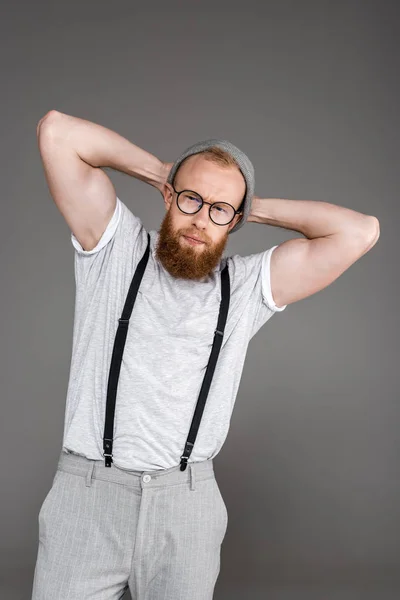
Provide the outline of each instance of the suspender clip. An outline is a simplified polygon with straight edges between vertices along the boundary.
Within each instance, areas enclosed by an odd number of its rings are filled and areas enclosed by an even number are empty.
[[[111,450],[111,453],[105,451],[104,450],[103,455],[105,458],[105,466],[107,467],[111,467],[111,463],[113,462],[112,457],[112,444],[113,440],[108,438],[103,438],[103,449],[106,450]]]
[[[105,458],[105,466],[107,467],[111,467],[112,461],[113,463],[112,454],[103,453],[103,455]]]
[[[187,466],[188,461],[188,457],[187,457],[183,455],[179,458],[181,458],[180,465],[180,471],[185,471]]]
[[[187,440],[185,446],[184,452],[182,456],[180,457],[181,459],[180,466],[180,470],[183,471],[187,468],[188,459],[192,451],[194,445],[191,441]]]

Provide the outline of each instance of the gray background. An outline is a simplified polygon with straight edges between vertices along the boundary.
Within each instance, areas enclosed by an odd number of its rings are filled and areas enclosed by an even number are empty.
[[[215,592],[216,600],[243,598],[281,600],[391,600],[400,596],[400,527],[398,345],[399,91],[399,18],[397,2],[326,1],[232,2],[98,2],[49,2],[4,4],[0,21],[2,93],[1,130],[1,379],[2,383],[1,446],[1,599],[29,599],[37,548],[37,513],[50,486],[60,449],[71,352],[74,302],[73,250],[69,230],[48,193],[36,141],[36,123],[51,108],[103,124],[166,161],[173,161],[182,150],[195,141],[212,137],[227,138],[248,153],[255,166],[257,196],[277,198],[324,200],[379,217],[382,234],[377,245],[328,288],[274,316],[251,341],[227,440],[214,465],[229,514],[229,526],[223,545],[221,571]],[[114,170],[110,174],[120,197],[143,221],[147,229],[158,229],[166,210],[157,190]],[[301,233],[250,222],[229,239],[226,254],[259,252]]]

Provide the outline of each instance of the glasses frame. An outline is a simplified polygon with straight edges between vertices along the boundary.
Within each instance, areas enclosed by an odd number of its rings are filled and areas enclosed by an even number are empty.
[[[179,192],[175,188],[173,184],[172,187],[177,195],[176,199],[176,203],[180,211],[184,214],[197,214],[202,208],[204,204],[209,204],[209,217],[212,222],[218,226],[225,226],[230,224],[233,220],[237,214],[243,214],[243,211],[236,210],[232,205],[226,202],[222,201],[217,201],[216,203],[212,203],[204,201],[200,194],[192,190],[185,189]],[[212,219],[211,212],[211,207],[215,204],[220,202],[226,204],[232,208],[234,212],[232,219],[228,223],[222,224],[217,223]],[[184,192],[191,192],[200,198],[202,202],[197,211],[188,213],[182,210],[179,205],[178,201],[180,195]]]

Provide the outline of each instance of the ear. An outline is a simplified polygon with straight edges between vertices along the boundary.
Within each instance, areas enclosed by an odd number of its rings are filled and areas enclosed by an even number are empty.
[[[173,200],[174,191],[171,185],[167,182],[165,182],[162,187],[161,192],[164,198],[164,202],[165,204],[166,210],[170,210],[169,209]]]
[[[235,215],[235,216],[231,223],[230,223],[228,228],[228,232],[234,227],[241,218],[243,218],[243,214],[237,214],[239,215]]]

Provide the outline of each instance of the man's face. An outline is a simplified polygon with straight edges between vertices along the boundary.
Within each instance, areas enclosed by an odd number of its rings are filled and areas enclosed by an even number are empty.
[[[219,264],[228,239],[228,233],[235,225],[242,215],[236,215],[230,224],[221,226],[214,223],[209,216],[209,205],[203,204],[201,210],[194,214],[185,214],[178,207],[176,201],[177,194],[171,185],[166,182],[163,194],[167,212],[161,224],[156,252],[156,257],[170,274],[178,278],[197,280],[205,277]],[[237,211],[245,195],[246,187],[244,177],[236,167],[222,167],[205,159],[200,155],[193,155],[184,161],[180,167],[175,178],[174,186],[177,191],[190,190],[198,193],[205,202],[213,203],[218,201],[229,202]],[[202,240],[201,244],[191,244],[184,236],[193,236]]]

